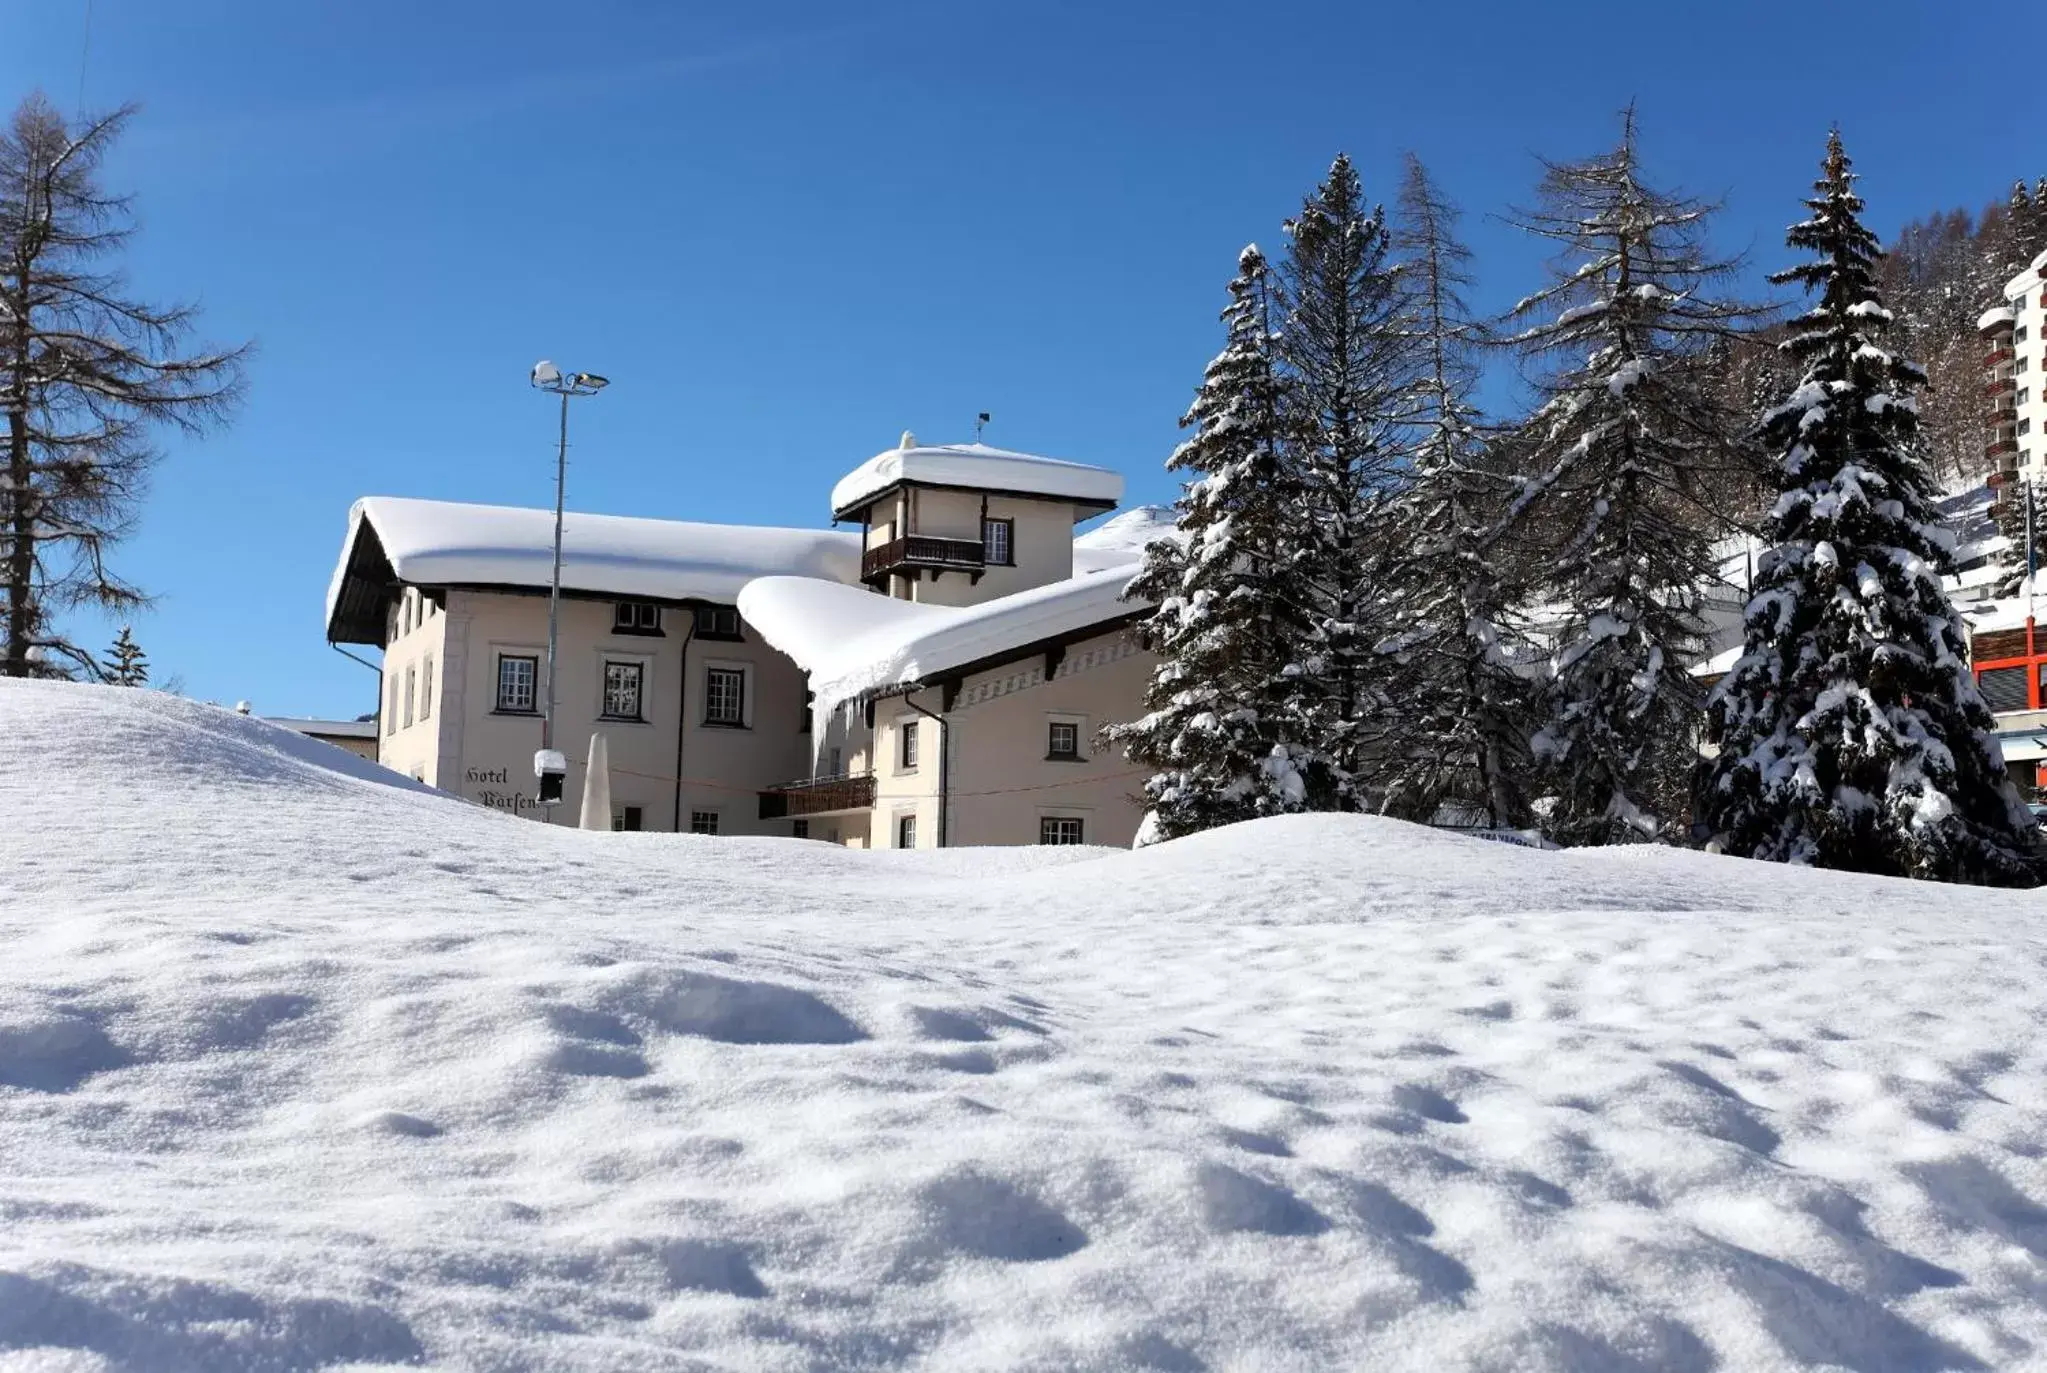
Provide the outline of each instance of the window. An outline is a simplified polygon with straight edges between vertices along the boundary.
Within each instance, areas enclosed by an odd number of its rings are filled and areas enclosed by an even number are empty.
[[[416,690],[416,668],[408,666],[405,673],[405,690],[403,708],[403,726],[408,728],[414,723]]]
[[[690,832],[694,834],[709,835],[717,835],[720,831],[720,813],[714,810],[692,810],[690,814]]]
[[[1014,566],[1013,541],[1013,520],[1005,519],[983,518],[984,563],[993,566]]]
[[[643,828],[643,808],[638,806],[626,806],[614,813],[612,829],[619,832],[640,832]]]
[[[660,608],[656,603],[641,601],[627,601],[615,603],[614,632],[633,634],[658,634],[660,630]]]
[[[1040,818],[1040,845],[1078,845],[1084,843],[1084,823],[1080,817],[1061,817],[1048,816]]]
[[[805,819],[797,819],[792,822],[792,836],[797,839],[809,839],[809,821]]]
[[[601,718],[616,720],[639,721],[644,719],[642,695],[644,663],[608,660],[604,664]]]
[[[2030,396],[2029,390],[2025,389],[2020,389],[2016,392],[2014,404],[2017,406],[2024,406],[2029,402]]]
[[[2014,373],[2022,373],[2028,370],[2029,361],[2025,356],[2021,356],[2016,359],[2013,368]]]
[[[395,734],[398,727],[398,715],[400,683],[395,673],[390,677],[389,702],[385,710],[385,731],[386,735]]]
[[[707,724],[731,727],[744,726],[745,672],[741,669],[711,668],[707,670],[705,720]]]
[[[422,660],[421,669],[422,674],[419,707],[419,719],[424,720],[431,718],[433,706],[434,678],[434,660],[429,656]]]
[[[827,761],[827,771],[823,774],[825,777],[836,778],[844,775],[843,752],[839,746],[833,746],[828,750]]]
[[[917,848],[917,817],[913,814],[906,814],[898,817],[896,821],[896,848],[907,850]]]
[[[2028,338],[2028,329],[2024,326],[2018,326],[2014,332],[2014,342],[2025,342]]]
[[[740,618],[736,609],[728,606],[706,606],[697,607],[695,614],[695,635],[699,638],[733,641],[743,640]]]
[[[507,654],[499,656],[496,711],[510,713],[531,713],[535,712],[538,656]]]
[[[2029,433],[2031,428],[2031,419],[2030,417],[2020,419],[2017,425],[2016,432],[2020,435],[2025,435]]]
[[[1079,724],[1072,722],[1053,721],[1049,726],[1048,759],[1063,760],[1079,760]]]
[[[914,770],[918,767],[919,751],[918,722],[908,721],[898,724],[900,769],[904,771]]]
[[[2027,671],[2023,666],[1980,670],[1977,674],[1977,685],[1985,702],[1993,712],[2001,712],[2027,709]]]

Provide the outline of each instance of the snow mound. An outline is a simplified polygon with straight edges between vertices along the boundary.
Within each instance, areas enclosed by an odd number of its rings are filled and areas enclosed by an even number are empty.
[[[0,1368],[200,1370],[419,1364],[456,1368],[1403,1369],[2011,1368],[2047,1364],[2047,983],[2040,897],[1826,875],[1669,851],[1536,852],[1355,816],[1271,820],[1145,849],[862,854],[791,841],[600,833],[537,825],[441,797],[282,729],[145,692],[0,681],[0,1160]]]

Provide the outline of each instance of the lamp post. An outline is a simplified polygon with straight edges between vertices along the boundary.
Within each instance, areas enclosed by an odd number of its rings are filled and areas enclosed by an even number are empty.
[[[535,770],[539,783],[541,805],[548,807],[560,804],[567,765],[563,756],[555,747],[556,671],[565,497],[565,477],[569,398],[592,395],[609,384],[607,378],[589,373],[564,373],[550,361],[542,360],[532,368],[530,380],[534,387],[560,396],[560,414],[552,569],[549,603],[545,706],[541,749],[535,756]]]

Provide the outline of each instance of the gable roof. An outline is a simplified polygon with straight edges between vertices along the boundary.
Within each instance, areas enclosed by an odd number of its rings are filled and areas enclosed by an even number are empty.
[[[381,643],[385,604],[398,585],[548,588],[553,572],[553,514],[552,510],[376,496],[359,499],[350,510],[347,535],[328,590],[326,623],[330,642]],[[860,538],[852,532],[711,524],[570,512],[563,517],[563,591],[668,601],[703,600],[732,604],[745,583],[762,576],[789,575],[852,583],[859,576]]]
[[[1142,614],[1150,603],[1124,599],[1124,590],[1139,567],[1129,561],[970,606],[950,607],[896,600],[861,589],[801,578],[769,577],[750,583],[741,594],[739,608],[749,624],[808,673],[818,709],[825,713],[841,702],[980,669],[1052,643],[1085,637]]]

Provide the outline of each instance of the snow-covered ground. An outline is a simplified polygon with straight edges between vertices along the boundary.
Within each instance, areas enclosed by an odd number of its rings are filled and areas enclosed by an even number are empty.
[[[1134,854],[1058,849],[864,855],[803,843],[549,829],[428,793],[288,731],[151,693],[0,681],[0,1369],[272,1370],[410,1363],[494,1369],[1772,1369],[1915,1370],[2047,1366],[2047,989],[2039,896],[1823,875],[1666,850],[1540,853],[1358,818],[1266,822]]]

